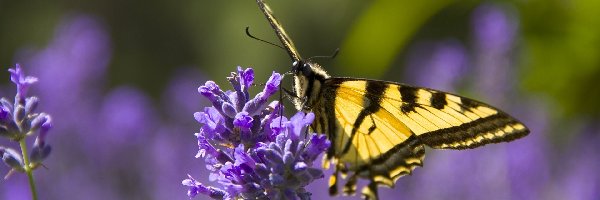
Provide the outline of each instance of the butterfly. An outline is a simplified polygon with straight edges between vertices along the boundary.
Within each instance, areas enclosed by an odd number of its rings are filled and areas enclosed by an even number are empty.
[[[324,168],[332,164],[336,170],[329,180],[329,191],[332,196],[338,193],[338,178],[340,173],[348,179],[342,190],[347,194],[355,194],[358,177],[367,179],[371,182],[361,191],[365,199],[378,199],[378,185],[393,187],[397,179],[404,175],[411,174],[414,169],[423,165],[426,146],[436,149],[470,149],[492,143],[507,142],[529,135],[529,130],[525,125],[506,113],[484,103],[457,95],[427,88],[416,87],[389,81],[342,77],[331,77],[318,63],[302,59],[291,40],[269,7],[261,0],[257,0],[258,6],[264,14],[293,62],[292,69],[294,84],[291,94],[296,109],[315,113],[315,121],[311,126],[314,131],[326,134],[332,143],[325,158]]]

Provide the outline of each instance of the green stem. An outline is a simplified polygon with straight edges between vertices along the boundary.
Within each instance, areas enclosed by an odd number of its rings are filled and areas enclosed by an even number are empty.
[[[31,189],[32,197],[33,200],[37,200],[37,194],[32,170],[30,166],[29,159],[27,151],[25,139],[21,139],[19,143],[20,143],[20,145],[24,162],[24,168],[26,173],[28,177],[29,183]]]

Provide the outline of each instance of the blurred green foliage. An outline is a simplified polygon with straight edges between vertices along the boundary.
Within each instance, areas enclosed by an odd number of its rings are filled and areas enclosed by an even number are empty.
[[[362,15],[354,24],[342,46],[343,53],[341,55],[336,70],[345,71],[348,73],[360,72],[364,77],[380,77],[384,75],[403,48],[417,31],[422,27],[424,23],[446,6],[450,4],[451,1],[444,0],[440,1],[409,1],[384,0],[380,1],[375,1],[368,7],[364,10]]]
[[[523,45],[524,51],[523,58],[524,78],[524,87],[541,95],[547,95],[555,100],[557,112],[564,114],[568,117],[576,115],[592,115],[596,118],[600,112],[600,59],[600,21],[597,14],[600,10],[600,2],[587,0],[577,0],[575,1],[537,1],[518,4],[522,22]]]
[[[139,2],[106,0],[13,1],[0,0],[0,66],[6,68],[13,65],[20,54],[25,54],[30,50],[41,49],[52,39],[54,28],[63,18],[83,13],[95,16],[104,22],[112,38],[112,58],[110,66],[110,85],[131,84],[140,87],[155,97],[161,92],[173,69],[189,65],[199,68],[209,77],[223,84],[225,75],[237,65],[254,67],[258,73],[258,81],[265,80],[272,69],[282,72],[289,69],[290,64],[285,52],[248,38],[243,31],[248,25],[253,35],[272,41],[277,40],[253,1],[182,1],[176,2],[152,0]],[[319,60],[332,75],[377,78],[400,81],[404,57],[413,41],[435,38],[456,38],[468,43],[470,34],[467,28],[471,11],[481,1],[400,1],[388,0],[370,1],[316,0],[294,1],[273,1],[269,2],[304,56],[329,55],[337,48],[341,48],[340,55],[335,61]],[[600,113],[600,21],[598,17],[600,2],[591,0],[551,1],[497,1],[514,7],[521,24],[517,55],[519,71],[518,78],[523,93],[547,98],[552,106],[550,113],[559,119],[581,115],[597,117]],[[7,76],[5,70],[1,70],[2,75]]]

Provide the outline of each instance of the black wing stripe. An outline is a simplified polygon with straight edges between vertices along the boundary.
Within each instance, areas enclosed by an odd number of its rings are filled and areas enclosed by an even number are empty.
[[[323,96],[324,99],[323,102],[324,113],[327,119],[327,127],[322,128],[327,130],[327,135],[329,140],[333,142],[337,141],[338,133],[338,128],[340,128],[338,125],[335,113],[335,109],[330,108],[335,108],[336,100],[336,96],[339,85],[345,80],[339,79],[330,79],[329,81],[330,85],[328,86],[327,90],[328,95]],[[333,145],[327,150],[327,158],[330,159],[337,154],[334,150],[340,148],[332,148],[335,146]],[[344,140],[339,140],[342,141]]]
[[[401,101],[406,103],[401,105],[401,111],[407,113],[413,111],[418,104],[416,104],[417,99],[417,95],[418,89],[413,87],[405,86],[399,86],[399,90],[401,97]]]
[[[354,122],[352,131],[349,140],[350,142],[354,138],[356,133],[358,129],[361,125],[366,117],[377,112],[380,108],[379,104],[380,104],[384,94],[388,86],[386,83],[378,81],[367,81],[367,84],[365,88],[366,92],[363,98],[368,98],[368,105],[364,106],[363,108]],[[352,143],[348,142],[342,151],[344,155],[349,149]]]
[[[437,92],[432,92],[432,96],[430,100],[431,106],[437,109],[443,109],[447,104],[446,98],[446,94],[445,93]]]

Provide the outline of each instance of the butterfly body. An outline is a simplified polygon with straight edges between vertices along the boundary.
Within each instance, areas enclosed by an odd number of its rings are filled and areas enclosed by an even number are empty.
[[[379,80],[330,76],[316,63],[302,59],[282,27],[262,0],[256,0],[259,6],[269,21],[293,61],[292,70],[294,77],[294,105],[299,110],[314,112],[316,118],[311,128],[318,133],[326,133],[332,144],[327,153],[325,166],[331,161],[336,169],[330,180],[330,194],[337,194],[338,173],[342,173],[343,177],[350,173],[343,191],[347,194],[355,193],[358,177],[370,180],[369,185],[361,190],[366,199],[377,199],[377,185],[393,187],[397,179],[404,175],[412,173],[415,168],[423,165],[426,146],[438,149],[466,149],[475,148],[489,143],[508,142],[525,136],[530,132],[523,124],[507,114],[487,104],[457,95],[427,88],[415,87],[399,83]]]

